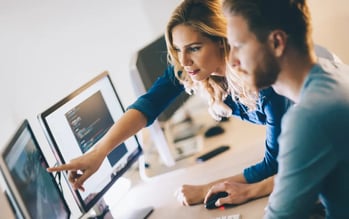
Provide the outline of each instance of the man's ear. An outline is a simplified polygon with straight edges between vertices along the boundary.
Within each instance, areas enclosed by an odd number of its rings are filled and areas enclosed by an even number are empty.
[[[275,30],[270,33],[268,39],[271,50],[274,51],[274,55],[278,57],[282,56],[286,47],[287,41],[287,34],[283,31],[279,30]]]

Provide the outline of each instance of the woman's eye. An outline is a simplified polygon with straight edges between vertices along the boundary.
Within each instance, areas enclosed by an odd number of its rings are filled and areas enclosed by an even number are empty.
[[[191,47],[188,49],[192,52],[195,52],[200,50],[200,47]]]

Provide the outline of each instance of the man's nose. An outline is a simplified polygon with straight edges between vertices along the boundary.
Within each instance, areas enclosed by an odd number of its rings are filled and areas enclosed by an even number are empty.
[[[228,59],[229,63],[232,67],[238,67],[240,66],[240,62],[238,58],[237,58],[235,53],[234,50],[230,50]]]

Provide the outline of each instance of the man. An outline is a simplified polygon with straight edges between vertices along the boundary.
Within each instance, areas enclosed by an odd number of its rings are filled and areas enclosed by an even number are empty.
[[[311,35],[311,22],[308,7],[305,0],[224,0],[223,8],[227,21],[228,41],[231,48],[229,60],[231,66],[239,70],[246,82],[258,90],[272,86],[276,92],[287,97],[295,102],[295,106],[288,111],[282,120],[282,131],[279,139],[280,149],[278,158],[279,164],[278,174],[275,178],[275,186],[269,200],[265,218],[308,218],[315,202],[319,198],[325,207],[327,218],[347,218],[347,206],[349,202],[349,152],[349,142],[347,138],[347,131],[349,127],[349,71],[348,67],[334,61],[330,61],[315,57]]]

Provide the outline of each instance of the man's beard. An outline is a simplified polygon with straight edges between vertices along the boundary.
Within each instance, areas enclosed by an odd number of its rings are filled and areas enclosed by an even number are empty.
[[[265,48],[264,53],[262,56],[263,58],[258,61],[257,60],[257,65],[252,73],[252,82],[254,87],[258,90],[269,87],[275,83],[279,74],[281,70],[280,66],[276,59],[271,53],[268,48]]]

